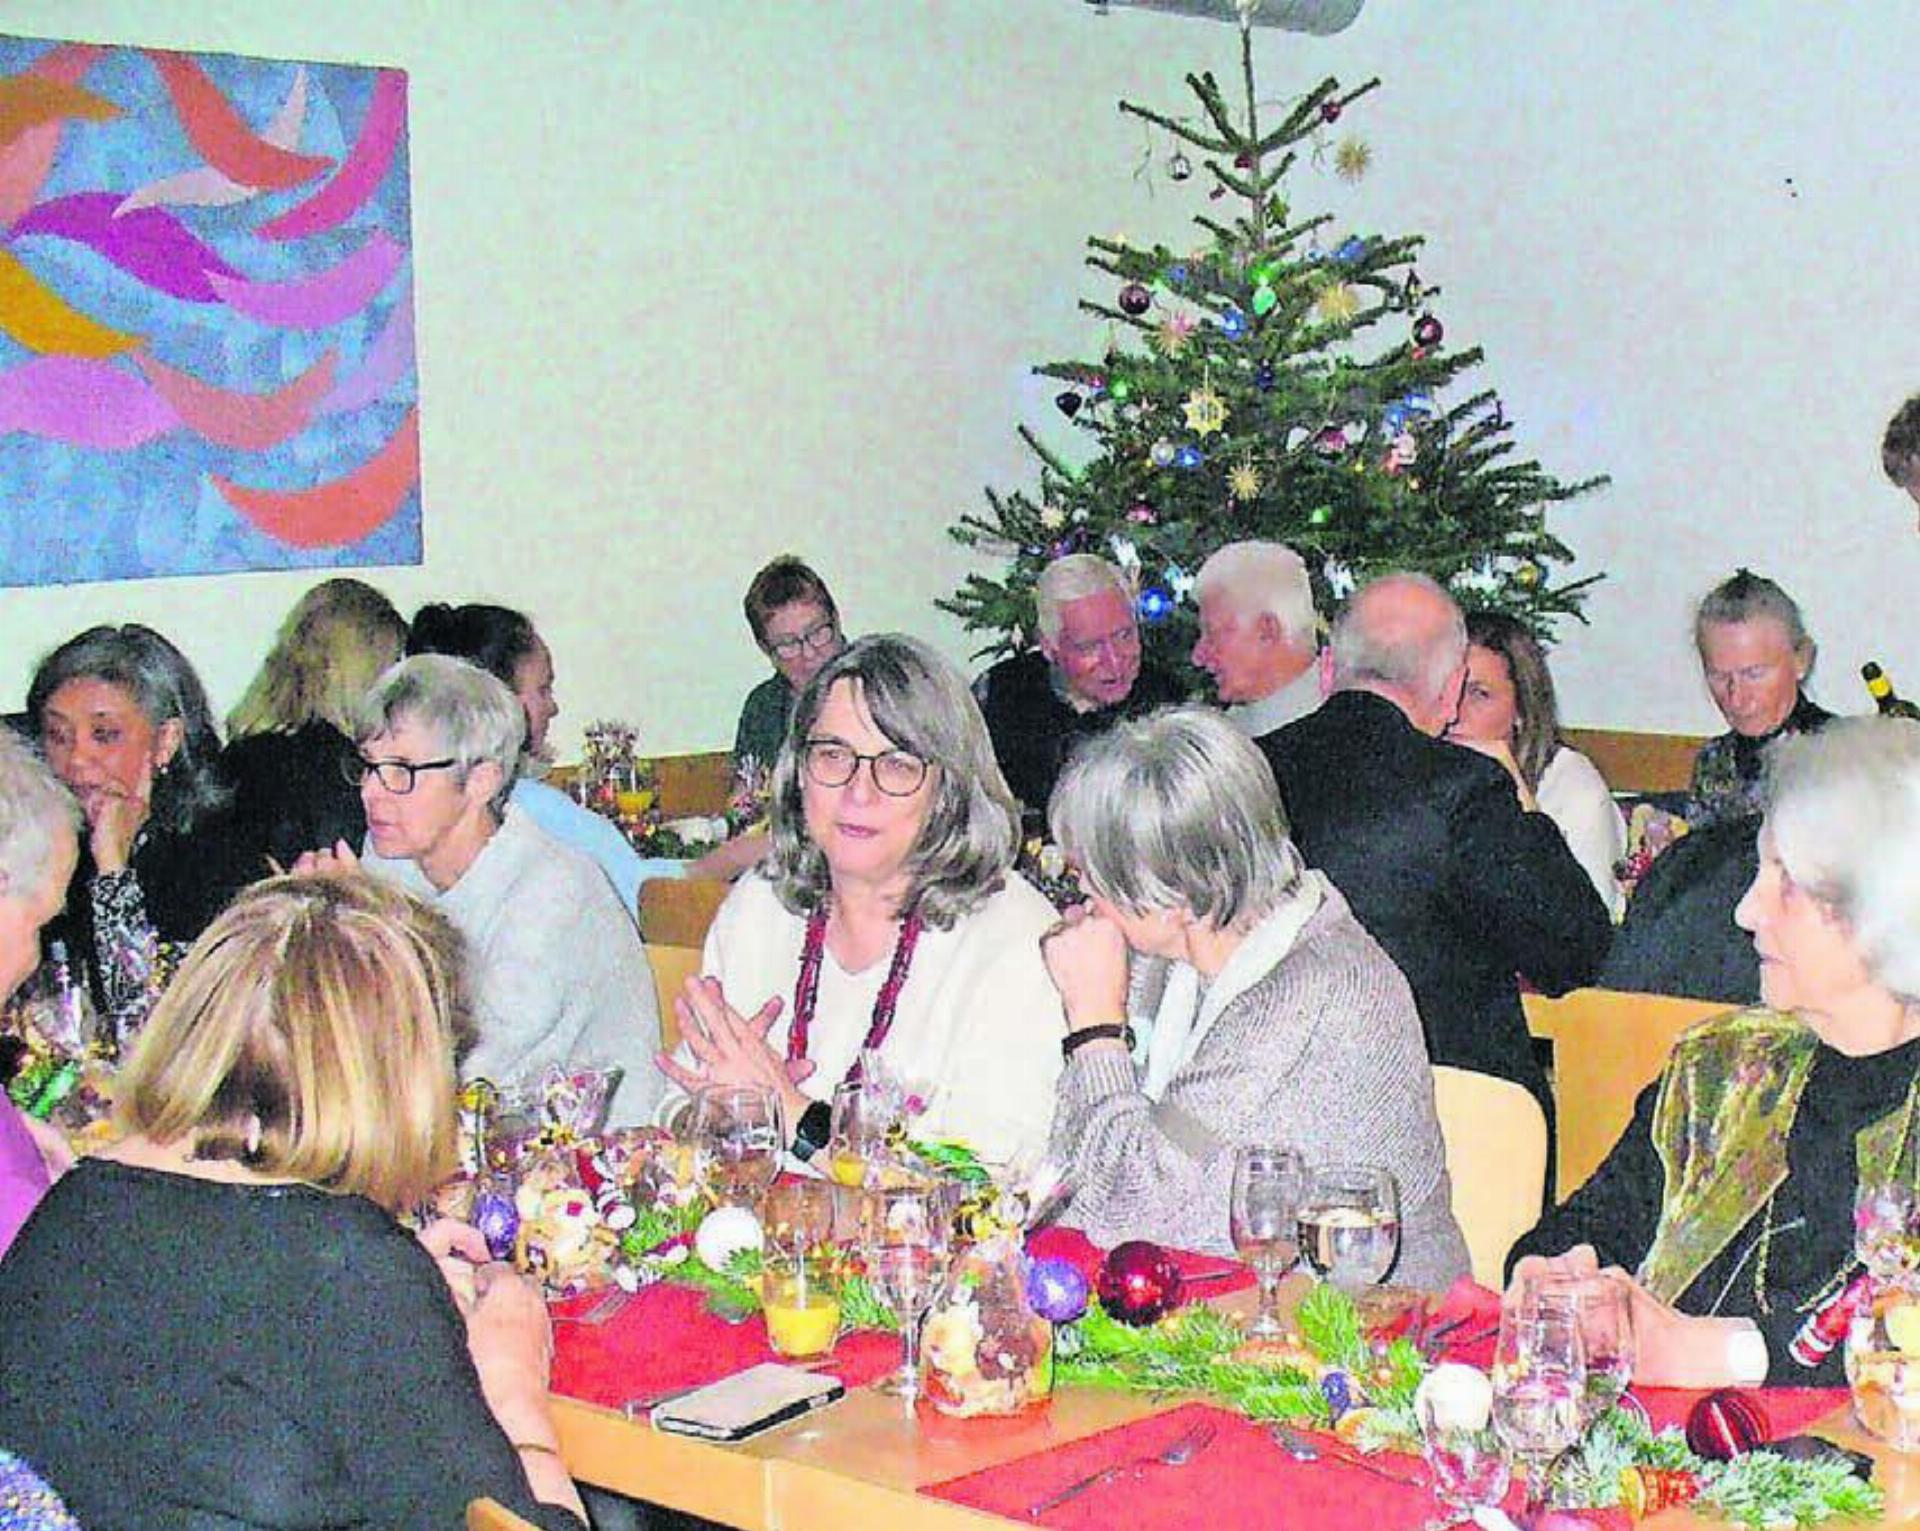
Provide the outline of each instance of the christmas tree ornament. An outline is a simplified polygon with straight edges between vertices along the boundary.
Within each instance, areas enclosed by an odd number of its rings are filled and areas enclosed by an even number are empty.
[[[1722,1387],[1697,1401],[1689,1411],[1685,1425],[1685,1437],[1690,1450],[1708,1461],[1723,1462],[1765,1444],[1769,1435],[1768,1420],[1759,1399],[1750,1391]]]
[[[1399,306],[1407,311],[1419,306],[1424,294],[1424,287],[1416,271],[1410,269],[1399,296]]]
[[[1146,1240],[1124,1242],[1110,1251],[1101,1265],[1095,1288],[1102,1306],[1113,1319],[1138,1328],[1151,1324],[1178,1305],[1183,1281],[1177,1266],[1166,1250]]]
[[[1405,429],[1409,418],[1409,412],[1404,403],[1396,402],[1388,405],[1382,412],[1381,419],[1382,426],[1389,435],[1397,435]]]
[[[1161,323],[1156,339],[1157,346],[1168,359],[1177,359],[1185,350],[1188,342],[1196,327],[1196,322],[1192,314],[1184,311],[1168,313]]]
[[[1412,466],[1417,457],[1417,441],[1410,433],[1402,432],[1392,438],[1382,463],[1383,469],[1390,475],[1395,475]]]
[[[1690,1470],[1628,1465],[1621,1468],[1619,1474],[1619,1498],[1630,1519],[1637,1522],[1662,1510],[1691,1502],[1700,1492],[1699,1476]]]
[[[1084,401],[1080,393],[1073,390],[1065,390],[1055,396],[1054,402],[1061,413],[1071,420],[1079,413]]]
[[[1124,570],[1131,572],[1139,569],[1141,563],[1137,547],[1131,539],[1116,534],[1108,540],[1114,562]]]
[[[1183,444],[1176,449],[1172,466],[1185,471],[1196,470],[1204,464],[1204,457],[1201,451],[1192,444]]]
[[[1165,279],[1172,286],[1184,286],[1189,278],[1189,272],[1187,266],[1182,263],[1176,263],[1166,268]]]
[[[1316,315],[1323,323],[1342,323],[1352,319],[1358,311],[1360,301],[1358,291],[1351,285],[1342,280],[1324,288],[1316,298],[1313,306]]]
[[[1086,1312],[1091,1286],[1077,1266],[1065,1259],[1050,1257],[1030,1260],[1028,1271],[1028,1298],[1036,1314],[1054,1324],[1068,1323],[1078,1319]]]
[[[1320,116],[1323,122],[1329,124],[1336,123],[1342,115],[1343,109],[1341,103],[1329,97],[1321,103],[1319,109]]]
[[[1313,438],[1314,451],[1325,457],[1337,457],[1347,449],[1349,443],[1346,431],[1338,425],[1330,425],[1321,429]]]
[[[1353,1406],[1353,1391],[1348,1374],[1337,1368],[1330,1368],[1319,1380],[1319,1388],[1328,1405],[1332,1421],[1337,1425],[1342,1415]]]
[[[1272,391],[1277,381],[1277,375],[1276,370],[1271,362],[1261,362],[1255,370],[1254,378],[1256,385],[1261,391]]]
[[[1118,296],[1119,306],[1124,313],[1136,317],[1144,314],[1151,305],[1151,295],[1149,289],[1141,283],[1131,282],[1122,287]]]
[[[1193,173],[1193,165],[1183,151],[1176,149],[1167,162],[1167,173],[1174,182],[1182,182],[1190,178]]]
[[[763,1227],[752,1211],[739,1206],[722,1206],[713,1210],[702,1220],[695,1235],[694,1252],[701,1262],[712,1270],[724,1273],[736,1255],[762,1250],[764,1243]]]
[[[1217,320],[1218,325],[1223,334],[1230,339],[1240,339],[1248,333],[1249,322],[1244,313],[1235,308],[1228,308]]]
[[[1261,475],[1251,461],[1243,459],[1230,470],[1227,479],[1229,489],[1235,498],[1243,501],[1255,499],[1263,486]]]
[[[1224,400],[1209,383],[1189,394],[1182,405],[1187,427],[1202,437],[1222,431],[1227,418],[1227,408]]]
[[[1339,263],[1349,265],[1358,263],[1366,254],[1366,242],[1358,236],[1350,236],[1335,249],[1333,259]]]
[[[1326,526],[1332,520],[1332,511],[1330,506],[1320,505],[1310,511],[1307,518],[1309,525],[1317,528]]]
[[[1040,510],[1039,521],[1042,528],[1048,531],[1058,531],[1064,526],[1066,519],[1065,513],[1058,505],[1047,505]]]
[[[1111,380],[1109,391],[1114,401],[1123,403],[1131,397],[1133,391],[1131,383],[1125,377],[1117,377]]]
[[[1244,151],[1236,154],[1233,163],[1237,169],[1249,169],[1253,167],[1254,160],[1251,154]]]
[[[1142,499],[1134,501],[1126,513],[1127,520],[1136,524],[1147,525],[1155,524],[1158,515],[1149,501]]]
[[[1336,173],[1346,182],[1355,183],[1364,178],[1371,166],[1372,152],[1365,140],[1349,136],[1336,147],[1334,158]]]
[[[513,1196],[492,1184],[490,1178],[483,1181],[473,1200],[469,1220],[486,1241],[489,1252],[495,1260],[507,1260],[512,1258],[520,1225],[520,1218]]]
[[[1513,571],[1513,580],[1522,587],[1532,587],[1540,581],[1542,571],[1538,565],[1530,561],[1526,561],[1519,564]],[[1413,487],[1417,487],[1416,480]]]
[[[1255,315],[1264,316],[1271,312],[1278,302],[1278,295],[1273,287],[1264,283],[1254,288],[1251,297],[1250,305]]]
[[[1431,394],[1419,389],[1405,394],[1400,401],[1403,407],[1411,414],[1415,414],[1425,417],[1432,416],[1435,411],[1435,405]]]
[[[1177,450],[1175,444],[1166,438],[1161,438],[1153,443],[1149,452],[1150,459],[1154,466],[1164,468],[1173,466]]]
[[[1137,603],[1140,618],[1151,625],[1164,621],[1172,612],[1175,604],[1170,594],[1165,588],[1151,584],[1142,590]]]
[[[1416,345],[1425,348],[1429,348],[1439,345],[1444,335],[1444,329],[1440,321],[1429,312],[1422,314],[1413,326],[1412,335]]]
[[[1166,572],[1168,586],[1176,600],[1183,600],[1190,594],[1196,577],[1177,564],[1168,564]]]
[[[1249,281],[1257,286],[1271,285],[1276,278],[1283,274],[1283,269],[1278,262],[1265,258],[1260,258],[1249,262],[1246,274]]]

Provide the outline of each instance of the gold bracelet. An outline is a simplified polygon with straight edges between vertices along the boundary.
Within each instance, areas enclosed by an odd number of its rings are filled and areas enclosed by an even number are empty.
[[[556,1445],[530,1441],[516,1441],[511,1444],[516,1453],[537,1453],[551,1456],[557,1460],[562,1460],[560,1449]]]

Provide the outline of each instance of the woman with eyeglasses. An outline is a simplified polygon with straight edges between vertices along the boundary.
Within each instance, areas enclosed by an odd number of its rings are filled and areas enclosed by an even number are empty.
[[[505,1087],[536,1080],[549,1064],[620,1066],[625,1072],[608,1117],[615,1126],[645,1121],[665,1087],[652,1062],[661,1041],[653,982],[636,929],[598,867],[586,856],[548,835],[509,800],[525,737],[526,712],[502,682],[471,664],[443,655],[405,659],[382,675],[358,707],[350,772],[358,779],[368,827],[367,850],[357,865],[438,907],[465,938],[478,1042],[462,1062],[463,1075]],[[297,871],[322,873],[351,871],[357,861],[348,846],[303,856]]]
[[[788,1140],[802,1159],[826,1145],[833,1087],[859,1072],[869,1049],[925,1108],[913,1126],[916,1137],[963,1140],[992,1160],[1046,1144],[1064,1022],[1038,944],[1055,919],[1048,901],[1011,870],[1017,846],[1018,813],[996,763],[977,704],[957,670],[916,639],[883,634],[857,641],[821,667],[801,691],[773,777],[771,851],[735,888],[709,931],[702,970],[676,1003],[685,1042],[661,1067],[683,1091],[716,1082],[769,1086],[781,1101]]]
[[[162,943],[184,945],[195,939],[239,889],[268,870],[254,845],[233,826],[230,788],[220,766],[221,744],[200,679],[183,654],[166,638],[146,626],[95,626],[67,641],[40,662],[29,688],[26,712],[50,767],[79,801],[85,817],[80,860],[68,886],[64,910],[47,932],[88,972],[96,1005],[119,1033],[145,1020]]]
[[[838,611],[830,591],[818,574],[797,557],[782,554],[758,571],[748,589],[742,606],[756,644],[773,664],[775,673],[753,688],[744,702],[736,730],[733,757],[736,764],[751,758],[770,770],[779,753],[796,697],[821,668],[845,647]]]

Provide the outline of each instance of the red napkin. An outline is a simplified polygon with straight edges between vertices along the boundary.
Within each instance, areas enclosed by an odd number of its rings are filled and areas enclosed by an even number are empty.
[[[1808,1426],[1840,1408],[1849,1398],[1845,1388],[1773,1387],[1750,1390],[1765,1415],[1767,1440],[1776,1440],[1804,1432]],[[1630,1389],[1644,1406],[1656,1431],[1670,1425],[1684,1428],[1692,1407],[1711,1390],[1635,1387]]]
[[[1107,1531],[1122,1523],[1135,1531],[1216,1531],[1226,1518],[1237,1531],[1296,1531],[1300,1527],[1376,1531],[1382,1527],[1418,1526],[1435,1517],[1438,1503],[1426,1487],[1394,1482],[1325,1456],[1313,1463],[1299,1463],[1279,1447],[1265,1426],[1205,1404],[1192,1404],[923,1489],[923,1493],[986,1512],[1049,1527]],[[1163,1450],[1203,1420],[1216,1428],[1213,1439],[1180,1468],[1157,1464],[1128,1470],[1032,1520],[1028,1508],[1091,1473]],[[1426,1469],[1416,1458],[1386,1452],[1377,1459],[1383,1467],[1427,1483]]]
[[[555,1350],[550,1386],[553,1392],[614,1409],[634,1400],[651,1399],[710,1382],[764,1361],[781,1359],[768,1346],[764,1321],[758,1315],[734,1326],[706,1311],[704,1292],[663,1282],[641,1290],[613,1317],[598,1325],[559,1321],[554,1324]],[[853,1388],[870,1384],[900,1364],[900,1338],[874,1331],[842,1335],[821,1368]],[[608,1294],[598,1291],[553,1305],[555,1320],[591,1312]]]
[[[1168,1250],[1187,1284],[1183,1300],[1203,1300],[1255,1285],[1252,1269],[1233,1259],[1190,1251]],[[1068,1261],[1081,1271],[1090,1284],[1095,1283],[1106,1252],[1093,1244],[1080,1229],[1053,1226],[1031,1235],[1026,1246],[1034,1258],[1056,1258]]]

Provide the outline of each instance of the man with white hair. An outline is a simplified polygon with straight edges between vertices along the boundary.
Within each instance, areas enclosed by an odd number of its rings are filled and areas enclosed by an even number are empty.
[[[1257,739],[1315,710],[1322,698],[1316,662],[1318,620],[1306,566],[1298,554],[1281,543],[1243,540],[1220,547],[1201,566],[1194,585],[1201,633],[1192,653],[1193,664],[1213,676],[1217,698],[1241,732]]]
[[[1044,816],[1051,791],[1071,751],[1082,739],[1104,731],[1118,718],[1136,716],[1177,698],[1164,680],[1153,672],[1142,673],[1140,637],[1133,590],[1119,568],[1094,554],[1072,554],[1049,563],[1035,586],[1039,633],[1036,648],[997,663],[978,678],[974,686],[1000,766],[1029,823]]]
[[[1391,574],[1360,589],[1336,621],[1322,661],[1330,693],[1318,711],[1259,741],[1275,772],[1296,843],[1309,864],[1323,869],[1407,977],[1423,1021],[1432,1061],[1517,1080],[1534,1093],[1552,1118],[1547,1082],[1526,1029],[1515,975],[1554,995],[1592,980],[1606,954],[1612,930],[1605,906],[1551,819],[1521,809],[1508,774],[1490,758],[1440,738],[1457,714],[1466,674],[1467,639],[1461,610],[1440,586],[1421,574]]]

